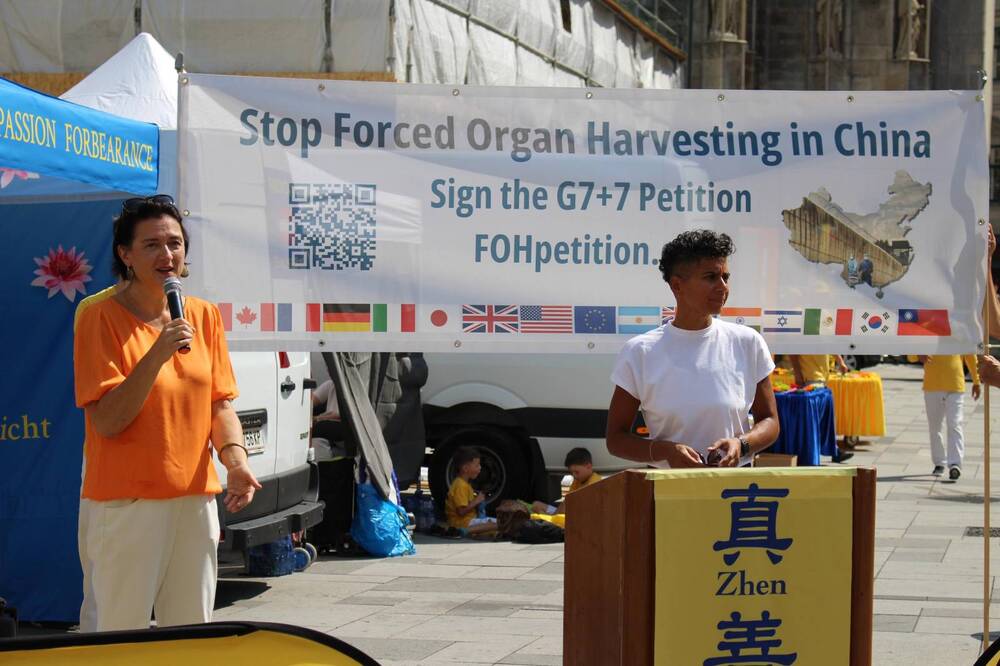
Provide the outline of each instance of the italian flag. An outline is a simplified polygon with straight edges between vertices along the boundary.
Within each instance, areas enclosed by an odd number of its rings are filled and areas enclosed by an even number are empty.
[[[852,330],[853,309],[826,309],[806,308],[805,312],[803,334],[808,335],[822,335],[827,336],[838,335],[850,335]]]
[[[373,304],[372,309],[372,332],[395,332],[414,333],[416,326],[416,304]]]

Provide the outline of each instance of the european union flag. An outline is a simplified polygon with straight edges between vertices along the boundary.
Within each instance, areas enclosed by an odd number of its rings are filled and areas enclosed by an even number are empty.
[[[616,334],[616,306],[574,306],[574,332],[590,334]]]

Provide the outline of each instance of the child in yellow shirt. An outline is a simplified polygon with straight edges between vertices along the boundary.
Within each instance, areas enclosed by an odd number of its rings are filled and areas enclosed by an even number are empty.
[[[479,453],[471,447],[461,447],[456,452],[453,459],[458,474],[451,485],[445,503],[445,512],[449,527],[460,530],[464,534],[474,534],[496,531],[496,519],[491,517],[477,518],[478,507],[486,501],[485,495],[474,490],[470,482],[479,476],[481,469]]]
[[[602,476],[593,471],[592,456],[587,448],[577,447],[568,452],[564,463],[573,478],[568,494],[602,480]],[[544,502],[537,501],[532,504],[532,513],[553,515],[565,513],[565,504],[561,503],[557,506],[550,505]]]
[[[925,403],[930,435],[931,454],[934,466],[932,474],[940,477],[944,472],[946,463],[949,469],[949,478],[954,481],[960,477],[964,451],[963,418],[962,404],[965,385],[963,362],[968,369],[973,383],[971,393],[974,400],[979,400],[980,387],[976,356],[936,355],[932,356],[919,356],[918,360],[924,365],[923,389],[925,394]],[[947,456],[942,435],[942,427],[946,423],[947,436]]]

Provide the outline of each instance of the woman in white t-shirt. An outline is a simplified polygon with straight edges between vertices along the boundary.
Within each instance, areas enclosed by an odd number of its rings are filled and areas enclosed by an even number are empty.
[[[764,339],[752,328],[715,318],[728,300],[730,276],[727,259],[735,250],[730,236],[706,230],[684,232],[663,247],[659,268],[675,297],[675,318],[658,328],[629,340],[619,355],[611,379],[616,385],[609,409],[607,435],[608,452],[622,458],[663,467],[737,466],[774,442],[779,432],[777,409],[769,377],[774,365]],[[632,426],[640,408],[651,437],[644,439],[632,433]],[[755,418],[752,429],[749,423],[749,413]]]

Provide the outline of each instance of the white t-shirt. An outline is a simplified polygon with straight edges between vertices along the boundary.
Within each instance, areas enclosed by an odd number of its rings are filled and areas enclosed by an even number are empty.
[[[688,445],[705,456],[708,447],[720,439],[739,436],[749,432],[749,411],[755,397],[757,384],[772,372],[774,365],[765,342],[759,333],[746,326],[714,319],[709,327],[696,331],[681,330],[669,322],[656,329],[630,339],[620,353],[611,377],[613,382],[638,400],[651,438]],[[669,467],[664,461],[656,466]]]

